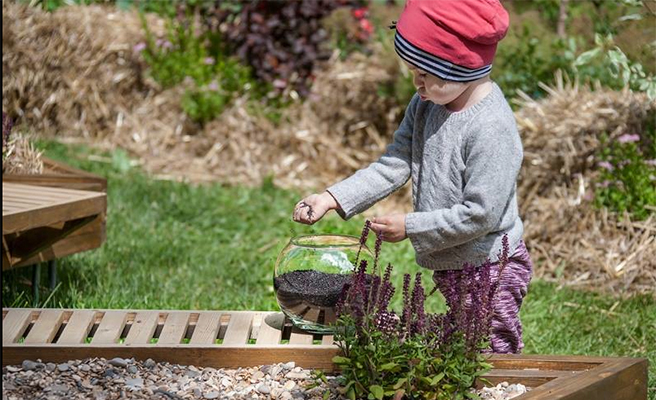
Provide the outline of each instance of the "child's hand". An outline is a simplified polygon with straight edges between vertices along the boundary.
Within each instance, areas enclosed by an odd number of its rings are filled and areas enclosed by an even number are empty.
[[[406,214],[393,214],[388,216],[376,217],[372,219],[371,229],[379,235],[383,241],[390,242],[398,242],[407,238],[405,222]]]
[[[338,208],[338,204],[331,194],[327,192],[320,194],[313,194],[305,198],[296,204],[293,214],[293,221],[310,225],[321,219],[327,211]]]

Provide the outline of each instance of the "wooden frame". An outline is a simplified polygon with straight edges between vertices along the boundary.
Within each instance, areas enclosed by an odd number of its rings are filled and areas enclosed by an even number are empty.
[[[294,329],[281,313],[242,311],[187,311],[119,310],[27,309],[3,309],[3,366],[19,364],[25,359],[40,359],[45,362],[59,362],[90,357],[151,359],[189,365],[237,368],[292,361],[305,368],[319,369],[330,372],[336,371],[331,358],[340,352],[330,336],[312,335]],[[485,377],[492,383],[502,382],[521,383],[533,389],[516,400],[566,399],[570,400],[597,399],[637,400],[647,399],[647,360],[643,358],[519,355],[492,355],[490,361],[494,367]]]
[[[48,256],[59,257],[86,249],[97,243],[87,240],[80,243],[75,241],[84,236],[84,228],[93,223],[103,225],[107,206],[105,193],[21,184],[3,181],[3,215],[2,219],[3,231],[3,270],[36,262],[49,260]],[[55,252],[60,248],[62,239],[70,237],[73,233],[77,233],[60,252]],[[101,236],[104,241],[104,228]]]
[[[69,222],[67,234],[52,235],[58,240],[51,240],[47,246],[40,246],[38,251],[31,251],[32,255],[28,257],[22,257],[18,260],[13,260],[9,250],[8,243],[3,242],[3,270],[35,264],[60,258],[80,252],[97,248],[103,244],[106,238],[106,206],[102,213],[97,214],[94,218],[73,228]],[[26,184],[34,186],[70,189],[106,193],[107,187],[107,180],[99,176],[44,157],[44,173],[31,175],[25,174],[3,174],[3,183],[13,183]],[[61,226],[41,227],[40,235],[61,231]]]

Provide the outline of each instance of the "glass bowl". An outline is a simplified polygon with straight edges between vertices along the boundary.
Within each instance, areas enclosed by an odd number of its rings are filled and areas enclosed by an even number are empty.
[[[292,322],[295,326],[310,333],[331,334],[334,330],[329,326],[337,320],[335,307],[344,285],[350,282],[354,269],[354,264],[360,248],[360,238],[354,236],[322,234],[293,237],[280,253],[275,264],[274,277],[274,287],[276,298],[281,310]],[[373,253],[364,245],[360,251],[359,260],[368,260],[367,273],[371,273],[373,262]]]

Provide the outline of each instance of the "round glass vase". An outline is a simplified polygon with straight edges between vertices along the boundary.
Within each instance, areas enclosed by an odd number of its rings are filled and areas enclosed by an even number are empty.
[[[367,273],[371,273],[373,268],[373,254],[366,245],[361,248],[359,237],[342,235],[306,235],[292,238],[279,254],[274,271],[274,287],[276,298],[281,310],[292,322],[297,327],[310,333],[333,334],[333,328],[329,325],[336,321],[336,305],[345,284],[350,283],[354,272],[354,264],[359,251],[359,260],[367,260]]]

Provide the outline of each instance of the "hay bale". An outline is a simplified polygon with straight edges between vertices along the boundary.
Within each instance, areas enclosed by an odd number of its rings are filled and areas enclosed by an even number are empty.
[[[555,87],[543,87],[550,93],[546,99],[535,101],[522,94],[519,103],[522,107],[515,114],[525,148],[525,159],[518,186],[521,209],[526,228],[525,237],[537,266],[536,275],[546,279],[580,287],[601,288],[620,293],[627,291],[653,292],[656,285],[656,213],[645,221],[632,221],[629,214],[621,215],[592,207],[595,154],[600,150],[600,136],[605,133],[612,138],[627,133],[639,132],[642,125],[656,110],[656,102],[649,100],[645,94],[627,91],[612,91],[599,88],[595,90],[566,82],[559,76]]]

